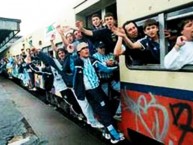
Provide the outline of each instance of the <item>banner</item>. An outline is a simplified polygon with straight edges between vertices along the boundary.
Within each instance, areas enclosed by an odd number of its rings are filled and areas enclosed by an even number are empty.
[[[60,25],[57,25],[55,22],[50,25],[46,26],[44,33],[45,34],[44,38],[46,42],[50,41],[51,39],[54,40],[56,36],[56,32],[57,34],[56,30],[57,32],[56,27]]]

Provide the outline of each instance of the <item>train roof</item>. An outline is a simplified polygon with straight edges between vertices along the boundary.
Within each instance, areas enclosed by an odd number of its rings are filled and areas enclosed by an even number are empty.
[[[20,19],[16,19],[8,18],[0,17],[0,52],[1,52],[6,49],[6,44],[20,32],[20,25],[21,21]]]

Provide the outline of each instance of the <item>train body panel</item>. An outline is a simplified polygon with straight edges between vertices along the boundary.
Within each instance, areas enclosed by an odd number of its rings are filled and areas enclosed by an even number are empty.
[[[122,120],[119,124],[120,128],[128,138],[132,140],[133,133],[137,133],[143,135],[166,145],[188,145],[193,142],[193,81],[191,80],[193,77],[192,68],[188,70],[182,70],[178,71],[166,70],[163,66],[164,55],[168,52],[164,32],[165,28],[177,28],[175,24],[179,21],[177,20],[193,14],[192,0],[148,0],[148,2],[143,0],[127,1],[129,0],[111,0],[113,1],[101,0],[88,1],[80,0],[72,10],[74,17],[69,21],[74,23],[76,20],[83,20],[85,27],[92,28],[90,17],[95,13],[100,14],[103,18],[106,12],[112,12],[116,15],[118,22],[118,26],[122,26],[125,21],[134,20],[141,28],[144,21],[148,18],[152,18],[159,22],[159,26],[160,46],[163,46],[160,52],[160,64],[154,65],[134,66],[127,64],[126,57],[121,56],[119,59],[120,71],[121,92],[122,110]],[[33,45],[37,47],[41,47],[45,53],[52,51],[50,43],[45,41],[45,27],[44,27],[29,35],[24,37],[9,49],[11,55],[18,55],[21,49],[25,47],[25,49],[33,46],[29,45],[29,40],[33,40]],[[44,83],[42,76],[36,75],[35,79],[37,87],[44,89]],[[60,92],[55,92],[54,87],[50,92],[58,97],[61,97]],[[62,43],[58,34],[56,36],[56,43]],[[67,21],[65,20],[60,24],[65,25]],[[70,23],[73,28],[74,24]],[[42,41],[41,45],[38,41]]]
[[[193,141],[193,134],[192,130],[193,122],[192,115],[193,117],[193,88],[192,81],[189,79],[193,77],[193,72],[186,72],[162,70],[163,71],[157,70],[133,70],[126,67],[125,62],[125,57],[121,57],[120,61],[121,79],[121,88],[122,110],[122,118],[121,127],[124,131],[125,135],[132,136],[130,133],[134,131],[149,137],[164,144],[171,145],[169,144],[176,145],[180,144],[182,145],[186,145]]]
[[[192,2],[191,0],[183,0],[185,1],[179,0],[155,0],[157,1],[151,0],[146,1],[140,0],[131,1],[125,0],[120,0],[122,1],[117,0],[117,12],[119,25],[122,25],[125,21],[130,20],[138,19],[144,17],[149,16],[153,14],[162,12],[163,11],[168,10],[184,5],[188,4]]]

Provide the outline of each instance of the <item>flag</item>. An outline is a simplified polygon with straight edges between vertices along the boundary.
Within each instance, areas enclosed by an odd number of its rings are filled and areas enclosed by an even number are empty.
[[[57,26],[55,22],[47,26],[46,27],[44,33],[45,31],[45,38],[44,36],[45,40],[46,42],[47,40],[47,42],[51,40],[55,39],[56,33],[56,28],[58,25]]]

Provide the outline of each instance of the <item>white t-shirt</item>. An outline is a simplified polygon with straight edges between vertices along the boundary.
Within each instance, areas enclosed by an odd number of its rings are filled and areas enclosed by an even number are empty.
[[[57,93],[58,92],[68,89],[67,88],[67,87],[62,78],[62,77],[55,68],[51,67],[52,72],[54,77],[54,80],[53,85]]]
[[[193,41],[186,41],[184,45],[180,47],[178,51],[174,48],[165,56],[164,61],[164,65],[166,69],[170,69],[175,70],[181,69],[184,65],[193,64]]]

